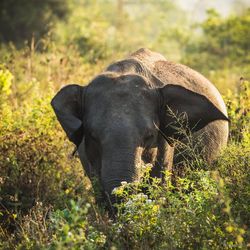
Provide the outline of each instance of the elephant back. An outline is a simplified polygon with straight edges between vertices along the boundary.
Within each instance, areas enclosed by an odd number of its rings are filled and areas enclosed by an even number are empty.
[[[216,107],[226,115],[227,115],[226,107],[224,102],[219,92],[215,86],[206,78],[196,71],[184,65],[175,63],[168,60],[159,53],[153,52],[148,49],[142,48],[132,54],[131,53],[131,57],[136,59],[140,61],[150,70],[152,74],[156,76],[159,80],[165,84],[174,84],[179,85],[199,94],[206,96]]]

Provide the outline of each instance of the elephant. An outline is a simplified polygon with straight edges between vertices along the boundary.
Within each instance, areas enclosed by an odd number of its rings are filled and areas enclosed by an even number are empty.
[[[175,146],[173,142],[185,140],[185,136],[178,132],[180,126],[176,122],[173,114],[178,114],[185,118],[185,127],[190,129],[194,137],[199,135],[202,139],[201,149],[205,160],[209,163],[216,159],[221,149],[226,145],[229,133],[227,112],[225,104],[219,92],[213,84],[199,73],[186,66],[168,61],[164,56],[151,50],[142,48],[131,54],[124,59],[111,64],[102,72],[91,80],[88,85],[71,84],[64,87],[54,96],[51,103],[58,120],[70,141],[76,145],[79,157],[87,175],[92,180],[97,179],[101,185],[105,199],[109,201],[112,207],[116,200],[112,191],[124,181],[128,183],[140,180],[140,167],[137,167],[142,163],[152,163],[151,176],[161,178],[162,170],[171,168],[174,157]]]

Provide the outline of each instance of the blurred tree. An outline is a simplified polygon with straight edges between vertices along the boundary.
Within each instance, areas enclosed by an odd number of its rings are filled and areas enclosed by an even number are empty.
[[[201,35],[200,40],[189,44],[186,47],[186,56],[184,60],[187,64],[191,65],[198,70],[201,67],[211,70],[215,70],[219,68],[230,68],[234,66],[245,66],[250,63],[250,56],[249,52],[250,46],[250,9],[245,10],[242,14],[229,16],[228,18],[223,18],[213,9],[208,10],[208,18],[202,23],[200,27],[203,31]]]
[[[139,0],[72,0],[70,3],[71,14],[66,22],[63,20],[57,23],[54,34],[54,37],[57,42],[61,42],[68,45],[77,45],[81,53],[87,61],[94,62],[108,58],[112,58],[113,55],[119,56],[119,54],[129,53],[141,47],[147,47],[165,54],[170,58],[177,61],[180,57],[176,58],[174,53],[178,53],[178,46],[176,46],[176,37],[173,35],[177,30],[172,28],[181,25],[185,22],[185,15],[173,1],[168,0],[156,2],[157,1]],[[168,33],[168,39],[163,39],[165,33]],[[183,29],[180,26],[179,30]]]
[[[245,12],[245,10],[249,8],[250,7],[250,3],[249,0],[232,0],[232,9],[237,13],[241,14]]]
[[[37,39],[41,38],[45,34],[47,33],[56,20],[65,18],[69,10],[68,7],[68,1],[62,0],[40,0],[42,1],[34,0],[0,0],[0,38],[3,42],[7,42],[12,41],[18,45],[22,45],[25,40],[30,40],[33,36]]]

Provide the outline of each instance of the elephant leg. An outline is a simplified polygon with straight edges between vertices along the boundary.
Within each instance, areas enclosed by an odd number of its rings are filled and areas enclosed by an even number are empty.
[[[164,174],[165,170],[167,170],[172,173],[173,160],[174,152],[174,147],[171,147],[162,136],[160,136],[158,142],[158,150],[155,163],[154,164],[151,171],[151,177],[155,177],[163,179],[162,180],[163,183],[165,178]]]
[[[167,170],[171,173],[172,173],[173,167],[173,163],[174,155],[175,147],[173,146],[168,145],[166,153],[166,162],[164,166],[165,166],[165,170]]]

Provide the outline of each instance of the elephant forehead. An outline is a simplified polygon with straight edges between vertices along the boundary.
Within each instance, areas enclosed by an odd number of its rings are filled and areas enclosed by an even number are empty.
[[[114,125],[121,123],[125,124],[130,125],[142,122],[146,119],[149,119],[154,116],[156,112],[153,98],[151,98],[147,92],[142,90],[134,91],[130,89],[118,88],[114,87],[114,88],[108,90],[92,93],[92,95],[89,95],[86,109],[87,113],[87,117],[91,127],[105,126],[105,124],[113,123]]]
[[[146,83],[146,82],[142,77],[135,75],[106,75],[100,76],[90,83],[86,97],[86,105],[85,109],[88,120],[94,127],[109,121],[115,122],[117,121],[130,122],[134,123],[139,119],[143,120],[144,116],[152,117],[155,111],[156,100],[154,92]]]
[[[151,98],[147,92],[141,91],[137,91],[122,89],[113,89],[104,92],[96,93],[90,97],[86,107],[92,114],[93,112],[97,115],[115,115],[130,114],[138,112],[147,112],[154,107],[153,102],[153,98]]]
[[[141,77],[137,76],[123,75],[125,76],[120,76],[115,78],[111,78],[103,77],[99,78],[89,85],[87,96],[88,101],[91,105],[95,105],[99,102],[107,106],[120,103],[119,104],[123,106],[127,106],[132,103],[137,104],[141,104],[139,103],[145,104],[145,102],[151,102],[154,97],[154,93],[146,83]]]
[[[119,91],[125,91],[129,92],[135,90],[140,91],[144,91],[149,89],[150,87],[146,79],[141,76],[134,74],[127,74],[123,75],[107,73],[99,76],[92,81],[89,86],[91,86],[92,91],[97,91],[95,92],[102,91],[108,92]]]
[[[109,89],[105,89],[102,91],[96,91],[88,96],[88,103],[87,105],[94,108],[109,110],[117,110],[127,112],[141,108],[149,109],[153,107],[155,102],[156,102],[155,97],[149,90],[134,86],[133,88],[127,87],[115,86]]]

